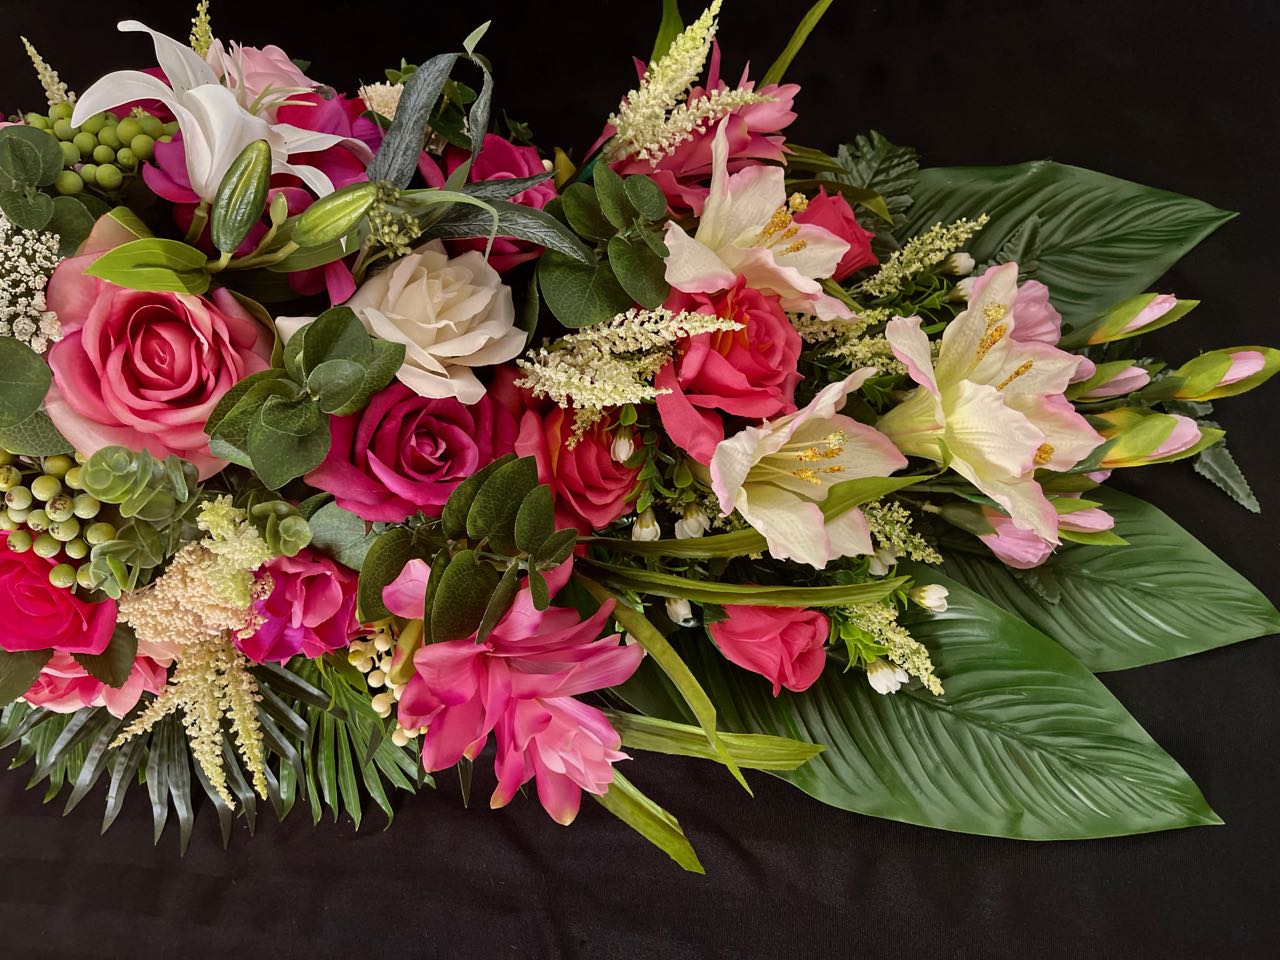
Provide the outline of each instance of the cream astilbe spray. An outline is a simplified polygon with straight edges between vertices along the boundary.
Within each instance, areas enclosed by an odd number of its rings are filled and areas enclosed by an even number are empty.
[[[61,80],[56,70],[49,66],[26,37],[20,37],[21,41],[32,63],[36,70],[39,81],[45,92],[49,107],[62,103],[75,103],[76,95],[68,89],[67,84]]]
[[[911,239],[901,250],[895,251],[879,270],[857,287],[857,292],[880,298],[888,297],[902,290],[904,283],[916,274],[943,263],[987,223],[990,217],[985,213],[973,220],[963,218],[949,224],[938,223],[920,235]]]
[[[209,0],[200,0],[196,6],[196,13],[192,20],[192,27],[189,40],[190,47],[202,57],[206,56],[214,41],[209,10]]]
[[[174,648],[177,665],[168,685],[113,742],[113,748],[150,729],[162,718],[180,709],[193,755],[213,788],[230,808],[236,806],[228,786],[223,759],[222,719],[228,717],[240,752],[259,796],[267,797],[266,760],[257,708],[260,695],[244,657],[234,648],[234,637],[252,635],[263,619],[253,611],[253,602],[271,593],[271,577],[255,573],[272,555],[254,528],[226,496],[201,505],[198,524],[209,535],[204,540],[187,544],[177,553],[164,573],[152,584],[119,599],[119,618],[133,627],[140,641]]]

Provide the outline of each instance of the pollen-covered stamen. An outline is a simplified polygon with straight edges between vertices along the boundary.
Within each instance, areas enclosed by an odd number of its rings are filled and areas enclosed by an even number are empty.
[[[791,475],[797,478],[818,486],[822,486],[822,482],[814,469],[808,467],[804,467],[793,471]]]
[[[803,239],[794,242],[784,248],[783,253],[786,254],[791,254],[799,252],[807,247],[807,241]]]
[[[1011,383],[1031,370],[1033,366],[1033,361],[1028,360],[1023,363],[997,385],[996,390],[1001,391]]]
[[[983,359],[988,352],[993,348],[1008,331],[1007,324],[1000,323],[988,330],[988,331],[980,342],[977,349],[975,361],[979,361]]]
[[[1048,463],[1052,458],[1055,452],[1055,448],[1051,445],[1047,443],[1042,443],[1035,452],[1034,461],[1037,466],[1042,466]]]
[[[801,227],[793,222],[793,214],[804,211],[808,205],[807,199],[801,193],[794,193],[774,211],[755,239],[754,246],[772,247],[780,243],[785,243],[797,235]],[[805,247],[806,243],[802,240],[788,246],[784,252],[797,252]]]
[[[1005,318],[1008,312],[1008,306],[998,303],[992,303],[986,305],[984,309],[984,316],[988,329]]]

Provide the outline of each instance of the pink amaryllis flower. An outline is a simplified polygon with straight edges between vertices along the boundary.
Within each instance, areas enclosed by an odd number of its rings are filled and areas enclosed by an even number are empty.
[[[518,786],[535,777],[544,808],[556,821],[567,825],[576,815],[582,790],[603,795],[612,779],[611,763],[624,757],[617,734],[598,710],[572,699],[577,695],[622,683],[635,671],[644,653],[638,645],[621,645],[617,634],[598,638],[613,606],[608,602],[584,621],[570,608],[536,609],[526,581],[512,607],[482,643],[472,638],[423,646],[414,655],[414,672],[399,702],[399,723],[406,729],[423,729],[423,765],[434,772],[478,755],[492,732],[496,733],[498,786],[491,799],[494,807],[506,804]],[[396,613],[422,613],[422,594],[418,587],[428,570],[420,561],[384,592],[384,600]],[[569,579],[572,559],[546,576],[553,595]]]

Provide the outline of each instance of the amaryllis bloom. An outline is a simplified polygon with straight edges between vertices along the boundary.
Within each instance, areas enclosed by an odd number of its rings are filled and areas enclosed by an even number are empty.
[[[714,292],[732,287],[740,274],[752,288],[777,295],[786,310],[814,314],[826,320],[850,314],[844,303],[824,293],[818,280],[830,277],[849,249],[849,244],[821,226],[794,222],[793,214],[801,208],[787,199],[784,170],[777,166],[753,165],[731,175],[727,172],[726,127],[722,120],[713,142],[713,171],[710,192],[694,235],[690,237],[676,221],[667,222],[665,241],[669,251],[664,278],[673,288],[688,293]]]
[[[117,607],[112,599],[91,603],[69,590],[53,586],[49,580],[49,573],[57,561],[41,557],[32,550],[19,553],[8,548],[9,532],[0,532],[0,650],[11,652],[46,650],[68,654],[100,654],[107,648],[116,625]]]
[[[685,294],[674,291],[664,306],[674,312],[687,311],[715,316],[742,324],[742,329],[703,333],[679,342],[672,360],[657,373],[654,386],[663,392],[654,399],[664,427],[674,443],[701,463],[709,463],[717,445],[724,437],[723,413],[756,420],[794,411],[794,390],[801,378],[797,366],[802,344],[798,334],[784,312],[777,297],[748,287],[741,277],[727,290],[717,294]]]
[[[507,803],[517,786],[537,776],[539,797],[553,818],[566,825],[576,815],[581,790],[602,794],[608,789],[619,740],[599,711],[571,700],[574,696],[624,682],[635,671],[644,653],[638,644],[620,644],[618,635],[598,638],[613,606],[609,602],[584,621],[575,610],[553,606],[538,612],[525,582],[510,609],[482,643],[473,638],[426,645],[413,654],[414,671],[399,701],[398,722],[406,729],[423,729],[423,765],[430,772],[450,767],[464,757],[473,759],[496,730],[498,786],[491,801],[495,807]],[[572,569],[572,559],[546,576],[553,595],[565,584]]]
[[[73,713],[85,708],[104,707],[115,717],[122,718],[136,705],[144,692],[158,694],[167,682],[167,668],[149,657],[138,656],[125,683],[120,688],[113,688],[94,677],[68,653],[55,653],[42,669],[33,686],[22,695],[29,705],[60,713]]]
[[[309,549],[303,549],[295,557],[278,556],[262,568],[272,579],[273,591],[265,598],[255,601],[254,609],[265,621],[251,637],[235,639],[236,647],[254,662],[284,662],[299,654],[311,658],[346,647],[359,630],[355,615],[357,575],[328,557]]]
[[[332,181],[319,168],[295,160],[296,155],[312,153],[343,143],[367,164],[373,153],[360,140],[300,129],[286,123],[272,123],[242,106],[233,92],[222,84],[212,68],[192,49],[135,21],[122,21],[117,27],[124,32],[148,32],[154,41],[157,60],[168,82],[138,70],[113,71],[94,83],[77,100],[71,122],[78,126],[95,114],[135,100],[156,100],[174,115],[184,136],[185,155],[190,186],[203,201],[212,201],[227,170],[247,145],[260,139],[271,147],[273,172],[295,175],[320,197],[334,190]]]
[[[115,443],[160,457],[175,454],[197,465],[202,480],[222,469],[227,463],[210,455],[204,424],[221,396],[243,377],[270,367],[271,335],[222,287],[209,298],[172,292],[143,292],[122,288],[83,273],[104,252],[134,237],[109,217],[101,218],[77,257],[62,261],[51,278],[47,294],[48,307],[58,314],[64,336],[47,354],[54,380],[45,401],[49,416],[63,436],[85,454]]]
[[[554,495],[557,527],[573,526],[584,535],[603,528],[624,515],[628,509],[628,497],[636,483],[640,467],[629,467],[615,460],[611,453],[616,438],[607,431],[604,421],[599,421],[573,443],[573,412],[555,408],[548,411],[528,410],[523,414],[515,447],[516,454],[536,457],[540,482],[550,484]]]
[[[432,187],[443,188],[447,179],[464,161],[472,160],[467,179],[471,182],[479,182],[525,178],[543,174],[547,170],[535,147],[516,145],[490,132],[485,135],[480,152],[473,159],[468,150],[452,146],[447,147],[442,158],[445,168],[442,172],[436,160],[424,152],[420,157],[418,168],[425,181]],[[503,273],[520,264],[538,258],[543,248],[524,240],[507,237],[496,237],[489,252],[489,262],[497,272]],[[554,181],[548,179],[509,198],[509,202],[541,210],[557,195]],[[448,240],[447,246],[454,254],[470,250],[484,252],[488,241],[487,237]]]
[[[821,508],[832,486],[845,480],[888,475],[908,464],[890,440],[875,429],[838,413],[850,392],[857,389],[875,370],[864,368],[820,391],[805,409],[757,427],[750,427],[718,444],[710,466],[712,488],[724,513],[735,511],[766,539],[770,554],[777,559],[790,559],[822,569],[833,558],[873,553],[869,530],[862,512],[855,507],[827,521]]]
[[[1021,342],[1038,342],[1056,345],[1061,338],[1061,315],[1051,303],[1047,286],[1036,280],[1029,280],[1017,286],[1016,293],[1009,307],[1009,315],[1012,319],[1010,337]],[[999,275],[993,267],[974,279],[970,285],[968,299],[971,304],[982,296],[989,282]]]
[[[783,686],[794,692],[802,692],[816,682],[824,667],[826,658],[825,646],[830,634],[829,618],[816,609],[747,605],[728,605],[724,609],[726,619],[709,624],[708,632],[725,657],[737,665],[767,678],[773,684],[773,696],[778,696]]]
[[[305,478],[310,485],[334,494],[338,505],[368,521],[400,521],[418,512],[437,517],[450,494],[467,477],[513,449],[517,427],[515,417],[487,394],[468,407],[452,397],[433,399],[421,397],[402,383],[394,382],[374,396],[362,412],[330,419],[331,445],[323,463]]]
[[[841,193],[827,194],[824,187],[820,187],[817,195],[809,199],[807,206],[794,216],[795,222],[822,227],[849,244],[849,248],[840,260],[831,276],[839,283],[858,271],[879,263],[870,246],[874,235],[859,224],[850,205]]]
[[[1057,515],[1034,477],[1036,469],[1069,470],[1102,442],[1102,438],[1062,395],[1076,369],[1078,358],[1041,341],[1022,342],[1013,335],[1017,323],[1011,309],[1018,295],[1016,263],[1008,263],[987,272],[987,283],[945,330],[935,368],[920,317],[895,318],[886,325],[886,338],[913,380],[920,385],[906,400],[886,413],[876,425],[906,454],[942,461],[944,445],[952,468],[1001,505],[1020,526],[1056,543]]]
[[[985,506],[982,511],[983,518],[992,528],[992,532],[979,535],[979,539],[1007,566],[1018,569],[1031,569],[1047,561],[1057,545],[1041,537],[1032,530],[1019,528],[1005,513]],[[1059,532],[1096,533],[1114,528],[1114,518],[1100,508],[1090,507],[1085,509],[1062,514],[1059,518]]]

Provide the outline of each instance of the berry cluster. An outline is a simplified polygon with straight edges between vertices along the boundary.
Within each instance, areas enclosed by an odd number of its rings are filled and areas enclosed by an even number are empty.
[[[126,176],[136,173],[139,163],[152,159],[156,142],[168,142],[178,130],[177,122],[165,123],[137,107],[129,117],[122,119],[109,112],[96,114],[77,127],[71,124],[72,105],[64,102],[53,105],[45,116],[34,112],[25,115],[25,122],[30,126],[48,131],[59,141],[65,167],[53,185],[59,194],[78,195],[88,184],[109,192],[119,190]]]

